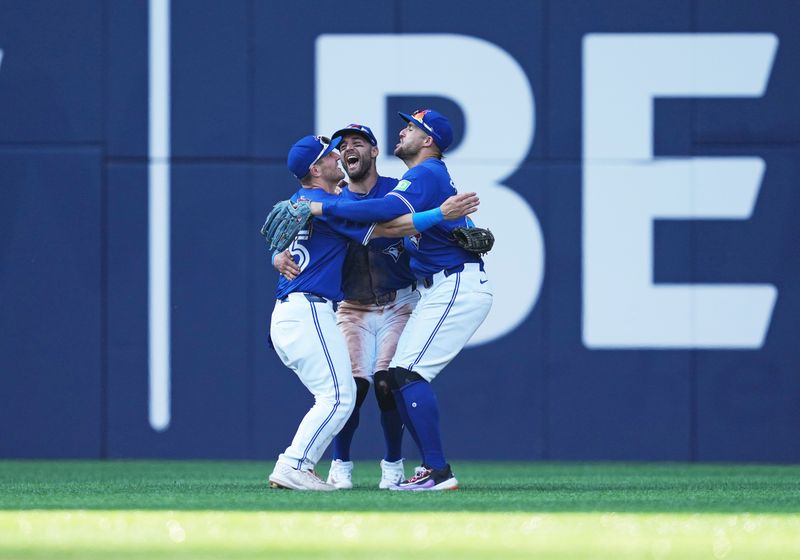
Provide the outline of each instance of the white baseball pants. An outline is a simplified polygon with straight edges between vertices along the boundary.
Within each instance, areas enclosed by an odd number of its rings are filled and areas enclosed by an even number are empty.
[[[400,338],[390,367],[400,367],[416,373],[429,382],[459,353],[488,315],[493,299],[492,291],[486,275],[477,263],[466,263],[463,271],[447,275],[443,271],[432,277],[432,283],[429,287],[419,286],[421,297]]]
[[[305,386],[315,396],[315,403],[302,420],[291,443],[278,460],[294,468],[306,470],[312,470],[332,440],[349,418],[355,405],[356,386],[352,374],[350,361],[345,340],[337,325],[332,302],[311,302],[304,293],[292,293],[283,301],[277,301],[272,315],[270,336],[277,353],[285,365],[294,371]]]

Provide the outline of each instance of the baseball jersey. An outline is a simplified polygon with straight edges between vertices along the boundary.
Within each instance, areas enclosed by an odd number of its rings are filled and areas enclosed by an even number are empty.
[[[457,193],[455,186],[444,163],[436,158],[428,158],[406,172],[396,186],[382,198],[360,201],[327,198],[323,204],[323,214],[363,223],[387,221],[410,212],[420,212],[438,207],[449,197]],[[471,262],[482,262],[478,256],[459,247],[453,239],[451,232],[455,227],[467,227],[467,218],[463,217],[456,220],[442,222],[419,234],[406,238],[404,245],[410,256],[410,268],[418,279]]]
[[[402,239],[373,239],[367,247],[353,242],[348,248],[343,270],[342,288],[345,300],[364,300],[374,298],[409,286],[416,279],[410,268],[410,260]],[[377,182],[367,194],[355,193],[344,187],[340,195],[343,199],[360,201],[381,198],[393,190],[398,183],[398,179],[379,176]]]
[[[343,298],[342,285],[342,269],[348,245],[351,240],[362,244],[368,242],[371,228],[362,224],[353,223],[327,216],[312,218],[307,229],[301,230],[289,249],[301,271],[295,279],[290,281],[281,276],[278,282],[275,299],[280,299],[292,292],[303,292],[312,293],[338,302]],[[339,198],[320,189],[300,188],[296,194],[291,198],[292,202],[305,201],[315,201],[322,202]]]

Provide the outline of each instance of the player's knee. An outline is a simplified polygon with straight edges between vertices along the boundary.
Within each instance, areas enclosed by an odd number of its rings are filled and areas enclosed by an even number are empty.
[[[355,404],[355,408],[360,408],[364,401],[369,391],[370,383],[368,379],[358,377],[354,378],[356,386]]]
[[[417,373],[400,367],[393,367],[389,371],[393,378],[397,389],[401,389],[406,385],[419,381],[425,381],[425,379]]]
[[[393,377],[388,370],[382,370],[375,373],[374,378],[374,387],[376,399],[380,410],[385,411],[396,410],[396,403],[392,391],[397,388]]]

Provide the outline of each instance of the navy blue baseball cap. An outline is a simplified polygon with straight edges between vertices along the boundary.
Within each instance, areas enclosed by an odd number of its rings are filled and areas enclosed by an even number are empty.
[[[363,135],[373,146],[377,146],[377,140],[370,128],[364,125],[352,123],[337,131],[332,136],[332,140],[341,137],[346,133],[357,133]]]
[[[309,171],[311,166],[327,155],[337,147],[341,141],[341,137],[332,140],[322,136],[309,135],[298,140],[290,149],[287,158],[287,165],[289,169],[298,179],[302,179]]]
[[[443,115],[435,110],[427,109],[418,109],[410,115],[401,112],[397,113],[407,122],[411,122],[417,126],[427,134],[433,138],[434,142],[439,148],[444,153],[453,141],[453,131],[448,119]]]

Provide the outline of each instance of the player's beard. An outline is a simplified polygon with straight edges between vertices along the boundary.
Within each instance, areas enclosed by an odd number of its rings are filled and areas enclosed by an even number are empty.
[[[351,182],[359,182],[367,176],[371,168],[373,160],[360,158],[354,169],[347,165],[345,169],[350,181]]]
[[[329,184],[335,185],[345,177],[344,171],[337,164],[329,168],[323,170],[322,179]]]
[[[419,152],[419,150],[412,147],[406,144],[398,144],[394,151],[394,155],[400,159],[405,162],[412,160],[416,157]]]

